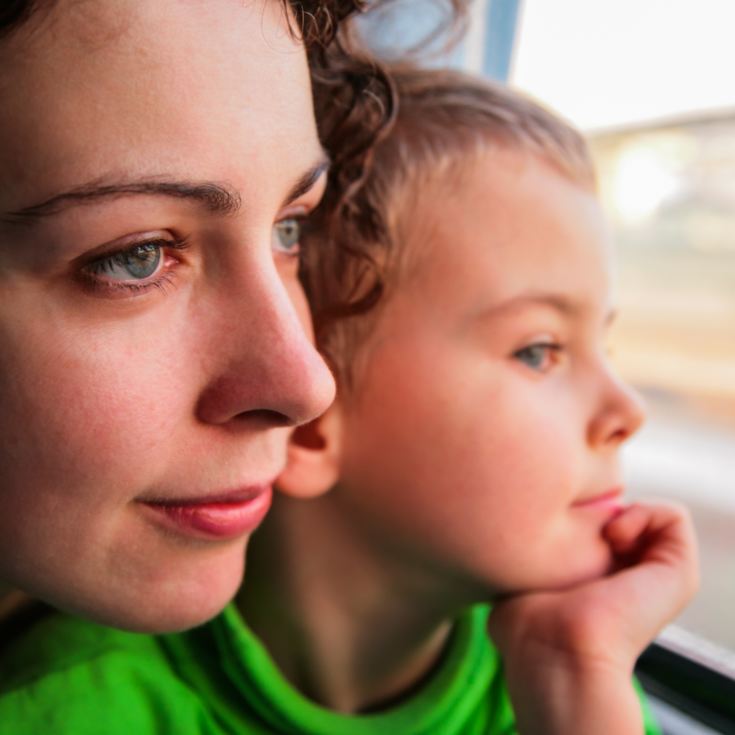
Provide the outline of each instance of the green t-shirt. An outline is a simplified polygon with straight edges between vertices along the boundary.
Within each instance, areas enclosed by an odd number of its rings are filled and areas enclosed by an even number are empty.
[[[185,633],[157,636],[128,633],[96,625],[63,614],[46,612],[10,638],[4,637],[0,651],[0,735],[233,735],[237,734],[334,735],[508,735],[514,733],[513,714],[503,682],[500,659],[485,635],[487,609],[478,605],[459,619],[441,663],[417,693],[398,705],[382,712],[354,716],[337,714],[306,700],[281,676],[261,644],[246,627],[233,605],[209,623]],[[659,733],[647,714],[647,733]]]

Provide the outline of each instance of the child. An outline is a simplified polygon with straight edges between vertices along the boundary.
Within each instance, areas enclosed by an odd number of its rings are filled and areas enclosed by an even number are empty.
[[[321,347],[331,361],[338,380],[338,400],[322,418],[294,432],[288,466],[278,482],[293,498],[279,498],[250,550],[248,579],[238,601],[250,627],[266,647],[243,635],[254,663],[237,684],[275,732],[334,734],[521,733],[619,735],[656,731],[631,684],[635,659],[665,623],[680,610],[696,589],[696,554],[690,521],[682,509],[625,503],[618,451],[644,420],[639,398],[613,374],[605,354],[606,331],[615,313],[610,281],[610,240],[595,193],[592,164],[582,137],[552,114],[510,90],[451,71],[396,70],[400,112],[394,128],[376,149],[370,175],[340,225],[307,241],[305,277]],[[503,660],[487,640],[484,601],[491,601],[490,632]]]

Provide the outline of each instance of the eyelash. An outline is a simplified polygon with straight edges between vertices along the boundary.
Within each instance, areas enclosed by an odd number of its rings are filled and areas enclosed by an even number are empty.
[[[147,246],[154,246],[160,250],[160,256],[165,259],[168,252],[172,250],[181,252],[190,246],[187,237],[169,239],[161,237],[145,239],[132,243],[128,246],[96,258],[86,263],[79,272],[86,285],[94,291],[100,293],[124,295],[133,295],[142,293],[154,288],[165,291],[167,287],[173,283],[174,275],[172,265],[167,270],[165,260],[158,275],[152,280],[141,282],[129,281],[117,281],[113,279],[103,279],[98,276],[120,263],[113,262]]]
[[[155,288],[164,291],[174,282],[173,268],[165,269],[165,261],[158,276],[153,280],[139,282],[100,278],[99,274],[112,271],[113,267],[121,264],[113,262],[148,246],[154,246],[160,249],[162,258],[166,258],[166,251],[182,251],[189,247],[188,237],[169,239],[158,237],[145,239],[132,243],[128,246],[88,261],[79,272],[87,287],[96,293],[111,295],[134,295],[141,294]],[[274,251],[290,258],[298,259],[300,252],[300,240],[307,213],[298,213],[282,218],[273,225]],[[280,247],[276,242],[280,226],[292,222],[298,227],[298,237],[292,250],[286,246]]]
[[[553,342],[536,342],[528,345],[513,353],[513,357],[521,362],[533,371],[540,373],[546,373],[553,367],[559,363],[564,349],[563,345]],[[524,356],[529,356],[532,351],[541,350],[544,357],[550,361],[550,364],[546,364],[537,366],[530,364],[523,359]]]

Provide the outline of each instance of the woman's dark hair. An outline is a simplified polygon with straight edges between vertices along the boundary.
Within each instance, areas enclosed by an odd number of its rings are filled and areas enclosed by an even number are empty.
[[[367,0],[281,0],[284,6],[291,9],[298,33],[302,36],[307,47],[315,45],[327,46],[337,34],[340,24],[349,16],[356,12],[363,10],[368,3]],[[10,33],[29,19],[39,9],[50,6],[55,0],[0,0],[0,37]]]
[[[375,276],[377,267],[372,254],[362,244],[383,240],[386,234],[383,216],[361,192],[370,170],[370,164],[376,147],[389,133],[397,115],[397,95],[394,82],[386,67],[361,49],[350,24],[340,22],[356,11],[388,5],[392,0],[338,0],[334,2],[309,2],[311,6],[329,7],[338,26],[332,26],[333,34],[326,46],[320,43],[309,45],[316,112],[322,142],[332,161],[328,185],[322,204],[311,218],[310,226],[304,239],[301,278],[316,319],[317,343],[320,348],[319,332],[333,320],[364,313],[372,309],[381,298],[384,288],[383,280]],[[422,49],[434,47],[439,39],[445,38],[447,48],[459,41],[466,25],[470,0],[435,0],[448,11],[447,23],[431,32],[418,43],[408,49],[407,54],[420,58]],[[317,263],[328,249],[328,264],[337,279],[353,285],[342,290],[341,296],[324,308],[324,299],[313,291],[316,282],[310,269],[319,270]],[[307,3],[290,2],[293,7]],[[354,279],[347,276],[355,273],[361,274]]]
[[[0,8],[0,37],[10,32],[28,18],[36,8],[37,3],[33,0],[5,0]]]

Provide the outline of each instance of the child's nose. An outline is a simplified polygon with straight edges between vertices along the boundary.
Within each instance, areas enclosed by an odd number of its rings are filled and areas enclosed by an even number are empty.
[[[588,440],[591,445],[597,447],[617,447],[637,432],[645,420],[646,414],[644,400],[637,391],[611,372],[606,369],[598,409],[590,423]]]

